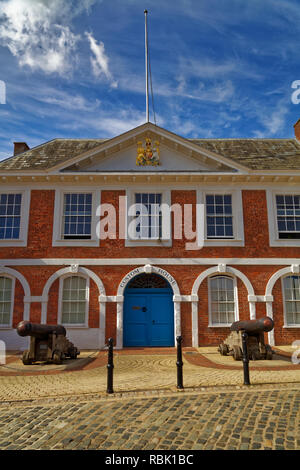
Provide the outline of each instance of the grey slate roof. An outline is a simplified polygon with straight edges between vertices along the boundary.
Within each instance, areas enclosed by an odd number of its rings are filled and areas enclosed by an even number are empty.
[[[205,149],[227,158],[234,162],[241,164],[252,170],[300,170],[300,143],[294,139],[189,139],[189,141]],[[55,139],[16,156],[11,157],[0,162],[0,171],[17,170],[46,170],[86,152],[98,146],[107,141],[107,139]]]

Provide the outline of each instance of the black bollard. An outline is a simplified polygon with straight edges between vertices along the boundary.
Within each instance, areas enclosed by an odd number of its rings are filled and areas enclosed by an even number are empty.
[[[109,338],[108,343],[108,355],[107,374],[107,388],[106,392],[109,394],[114,393],[113,388],[113,367],[114,369],[113,360],[113,338]]]
[[[249,360],[247,346],[247,339],[248,335],[244,330],[242,333],[242,339],[243,357],[243,361],[244,381],[244,385],[250,385],[249,368]]]
[[[182,338],[181,336],[177,336],[176,338],[177,342],[177,363],[176,361],[177,369],[177,388],[179,389],[183,389],[183,370],[182,351],[182,347],[181,342],[182,344]]]

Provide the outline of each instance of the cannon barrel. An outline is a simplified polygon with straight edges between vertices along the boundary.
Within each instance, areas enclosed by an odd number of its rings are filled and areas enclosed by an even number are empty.
[[[17,331],[18,335],[23,337],[26,336],[30,336],[41,339],[47,339],[49,335],[54,333],[57,335],[61,335],[66,336],[66,329],[61,325],[49,325],[32,323],[28,321],[21,321],[17,326]]]
[[[239,321],[232,323],[231,327],[229,328],[233,331],[239,331],[243,330],[247,332],[250,336],[253,335],[257,334],[261,332],[267,332],[271,331],[274,327],[274,323],[272,319],[269,317],[264,317],[257,320],[251,320]]]

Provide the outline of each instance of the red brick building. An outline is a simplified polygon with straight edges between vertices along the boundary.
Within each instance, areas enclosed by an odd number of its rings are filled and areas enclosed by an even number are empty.
[[[8,349],[25,348],[28,340],[17,336],[15,327],[22,319],[45,323],[62,323],[66,326],[68,337],[81,348],[102,348],[110,335],[115,339],[118,349],[127,346],[171,346],[177,334],[182,334],[185,345],[215,345],[227,336],[231,324],[234,320],[259,318],[266,315],[274,318],[275,330],[269,333],[269,344],[290,344],[300,336],[300,151],[299,122],[295,125],[295,139],[185,139],[149,123],[109,140],[56,139],[30,150],[26,144],[15,143],[15,155],[0,163],[0,339],[5,341]]]

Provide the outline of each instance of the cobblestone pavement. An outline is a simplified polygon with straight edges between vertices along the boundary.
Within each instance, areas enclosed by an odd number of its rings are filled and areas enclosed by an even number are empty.
[[[202,449],[263,450],[300,450],[300,388],[296,385],[265,389],[257,387],[252,389],[196,392],[184,392],[128,397],[92,398],[40,400],[29,405],[18,403],[0,405],[0,450],[49,449],[156,450],[198,450]]]
[[[0,376],[0,402],[7,401],[29,400],[38,398],[71,396],[85,394],[100,394],[105,395],[106,391],[107,370],[106,365],[106,357],[102,355],[103,365],[78,371],[65,371],[51,375],[42,374],[36,375],[30,375]],[[137,355],[127,354],[116,354],[114,362],[114,389],[117,394],[130,391],[157,390],[173,391],[176,387],[176,354],[161,354],[153,355],[141,354]],[[187,355],[187,352],[184,357],[183,376],[184,385],[187,389],[216,386],[237,386],[243,383],[242,362],[238,368],[234,366],[227,369],[219,368],[212,363],[204,366],[190,362],[193,357],[195,362],[200,354]],[[300,383],[300,368],[288,362],[287,370],[259,370],[250,363],[250,372],[251,384],[255,385],[264,384],[277,384]],[[5,370],[9,370],[14,364],[8,364]],[[232,358],[227,357],[228,363],[232,364]]]

